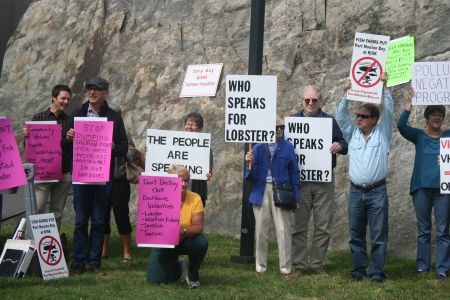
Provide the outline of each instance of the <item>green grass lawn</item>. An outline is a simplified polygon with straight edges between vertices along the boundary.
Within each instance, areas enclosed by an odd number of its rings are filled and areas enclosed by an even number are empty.
[[[107,276],[96,276],[88,271],[82,275],[56,280],[44,281],[39,278],[28,278],[18,279],[0,278],[0,299],[201,299],[297,299],[301,298],[320,299],[450,299],[450,280],[438,282],[432,273],[420,278],[410,276],[414,270],[414,261],[394,258],[389,258],[386,264],[388,279],[384,284],[376,284],[369,281],[353,282],[348,278],[351,265],[350,253],[345,251],[334,251],[329,253],[326,264],[330,277],[323,277],[311,273],[288,281],[283,279],[278,270],[278,257],[275,243],[270,245],[268,272],[262,276],[254,276],[254,266],[230,264],[230,256],[239,254],[239,240],[224,236],[208,235],[209,249],[200,273],[202,285],[200,289],[189,290],[185,284],[149,285],[146,281],[146,270],[150,249],[133,247],[134,260],[128,265],[121,263],[121,245],[117,233],[113,233],[109,257],[103,260],[103,268],[107,272]],[[3,249],[4,242],[10,235],[13,229],[7,226],[0,229],[0,245]]]

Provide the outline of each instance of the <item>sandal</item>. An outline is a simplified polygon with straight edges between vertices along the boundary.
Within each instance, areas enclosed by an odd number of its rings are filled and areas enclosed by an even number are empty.
[[[127,263],[131,263],[132,259],[131,257],[123,257],[121,262],[127,264]]]

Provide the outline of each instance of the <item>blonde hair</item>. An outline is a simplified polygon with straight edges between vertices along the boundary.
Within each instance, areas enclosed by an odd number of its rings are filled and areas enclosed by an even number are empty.
[[[304,87],[303,92],[304,93],[307,89],[311,89],[315,91],[317,93],[319,101],[320,100],[322,100],[322,96],[320,88],[316,85],[308,85]]]
[[[170,166],[167,172],[169,174],[177,174],[178,176],[182,176],[183,174],[187,174],[189,178],[190,176],[190,175],[187,169],[182,165],[174,165]]]

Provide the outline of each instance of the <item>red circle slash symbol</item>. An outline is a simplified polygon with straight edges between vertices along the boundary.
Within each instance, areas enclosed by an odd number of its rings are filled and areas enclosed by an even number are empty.
[[[62,256],[62,248],[58,241],[53,237],[51,236],[45,236],[43,237],[42,237],[39,243],[39,248],[38,248],[41,259],[47,264],[51,266],[57,265],[61,260]]]
[[[353,65],[352,72],[352,76],[354,81],[359,85],[365,88],[373,87],[378,84],[381,80],[381,75],[383,71],[381,64],[375,59],[371,57],[363,57],[356,61],[357,62]]]

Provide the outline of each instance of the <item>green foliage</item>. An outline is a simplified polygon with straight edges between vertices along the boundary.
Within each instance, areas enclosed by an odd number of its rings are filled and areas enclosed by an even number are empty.
[[[330,276],[324,277],[308,272],[303,276],[287,281],[278,272],[278,259],[276,245],[271,243],[269,254],[269,271],[262,276],[255,276],[254,267],[246,265],[235,265],[230,262],[230,256],[239,254],[239,240],[228,237],[216,235],[208,235],[210,247],[201,272],[201,289],[189,290],[185,284],[149,285],[146,281],[146,271],[150,249],[133,247],[133,261],[129,264],[120,263],[122,252],[120,240],[116,232],[111,236],[109,257],[103,260],[103,268],[107,272],[107,276],[96,276],[89,271],[80,276],[74,276],[64,279],[45,281],[39,278],[31,278],[18,279],[0,278],[0,299],[178,299],[291,299],[306,298],[329,299],[445,299],[450,297],[450,280],[438,282],[433,273],[418,278],[411,275],[415,266],[414,261],[391,258],[386,262],[386,271],[389,277],[385,284],[376,284],[366,279],[361,282],[352,282],[349,277],[349,271],[351,267],[351,257],[347,251],[334,251],[329,253],[326,264]],[[3,247],[5,241],[14,229],[9,226],[0,230],[0,245]],[[71,243],[69,233],[69,248]]]

